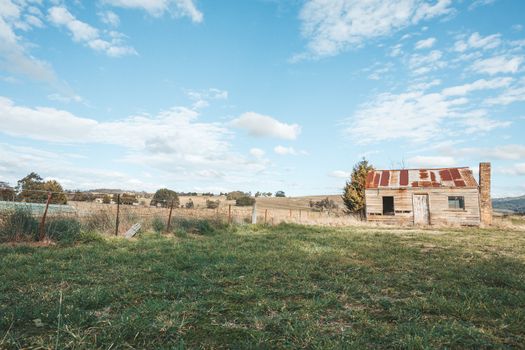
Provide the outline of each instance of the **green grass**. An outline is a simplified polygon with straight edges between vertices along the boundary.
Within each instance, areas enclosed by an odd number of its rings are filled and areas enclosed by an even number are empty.
[[[451,348],[464,349],[523,348],[525,343],[525,234],[521,232],[473,229],[436,231],[354,228],[338,229],[281,225],[274,228],[251,226],[207,236],[190,234],[176,237],[142,233],[136,240],[104,239],[84,235],[82,244],[41,247],[0,245],[0,348],[144,349],[221,348],[381,348],[418,349]]]

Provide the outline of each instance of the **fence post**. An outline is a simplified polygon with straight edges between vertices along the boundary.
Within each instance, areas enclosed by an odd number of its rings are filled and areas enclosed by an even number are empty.
[[[116,223],[115,236],[118,236],[119,226],[119,218],[120,200],[120,194],[118,194],[117,197],[117,208]]]
[[[292,215],[292,209],[289,209],[289,216],[291,219]]]
[[[167,225],[167,232],[170,232],[171,220],[173,207],[174,203],[173,203],[174,201],[172,200],[170,208],[168,220]]]
[[[228,215],[228,223],[231,224],[232,222],[231,206],[231,204],[229,204]]]
[[[257,220],[257,214],[256,203],[253,204],[252,215],[252,224],[256,224]]]
[[[265,209],[265,220],[264,218],[265,222],[264,220],[265,224],[267,224],[267,219],[268,209]]]
[[[52,195],[52,193],[48,191],[46,205],[45,210],[43,216],[41,220],[39,231],[39,239],[40,241],[44,240],[45,236],[45,222],[48,210],[48,209]]]

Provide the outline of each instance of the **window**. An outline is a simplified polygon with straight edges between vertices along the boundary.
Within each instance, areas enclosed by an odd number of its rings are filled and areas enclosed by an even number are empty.
[[[463,196],[449,196],[448,199],[448,203],[449,209],[465,209],[464,198]]]
[[[383,215],[395,215],[394,206],[394,197],[390,196],[386,196],[388,197],[382,197],[383,205]]]

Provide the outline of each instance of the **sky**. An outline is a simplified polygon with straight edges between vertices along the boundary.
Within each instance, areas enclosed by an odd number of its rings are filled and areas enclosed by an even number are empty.
[[[67,189],[113,188],[153,191],[164,186],[177,191],[224,192],[233,190],[274,192],[281,189],[289,195],[339,194],[355,163],[365,157],[378,169],[419,168],[470,166],[476,177],[479,161],[491,161],[493,169],[493,197],[525,195],[525,2],[520,0],[220,0],[0,0],[0,180],[12,184],[33,170],[46,179],[56,179]]]

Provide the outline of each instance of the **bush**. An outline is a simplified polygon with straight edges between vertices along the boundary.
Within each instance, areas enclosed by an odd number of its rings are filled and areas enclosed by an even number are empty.
[[[155,217],[152,222],[152,226],[154,231],[158,233],[159,233],[163,232],[166,228],[164,221],[159,217]]]
[[[219,200],[215,201],[210,200],[206,200],[206,207],[209,209],[215,209],[219,207],[220,202]]]
[[[185,204],[185,208],[188,209],[192,209],[194,208],[194,204],[192,200],[193,199],[189,199],[189,201]]]
[[[250,196],[246,196],[236,199],[236,206],[251,206],[255,204],[255,198],[249,197]]]
[[[45,229],[46,237],[55,241],[59,241],[70,242],[76,241],[80,235],[81,229],[81,224],[77,219],[73,218],[53,218],[46,222]]]
[[[173,221],[173,226],[172,230],[178,235],[184,236],[188,233],[203,235],[213,235],[226,228],[228,226],[219,220],[195,219],[180,218]]]
[[[332,200],[330,200],[327,196],[326,198],[320,201],[310,201],[310,207],[315,211],[334,210],[338,208],[338,205]]]
[[[36,240],[38,237],[38,233],[39,223],[37,219],[33,217],[31,211],[26,208],[17,208],[13,211],[3,212],[0,219],[0,241],[5,241]]]

